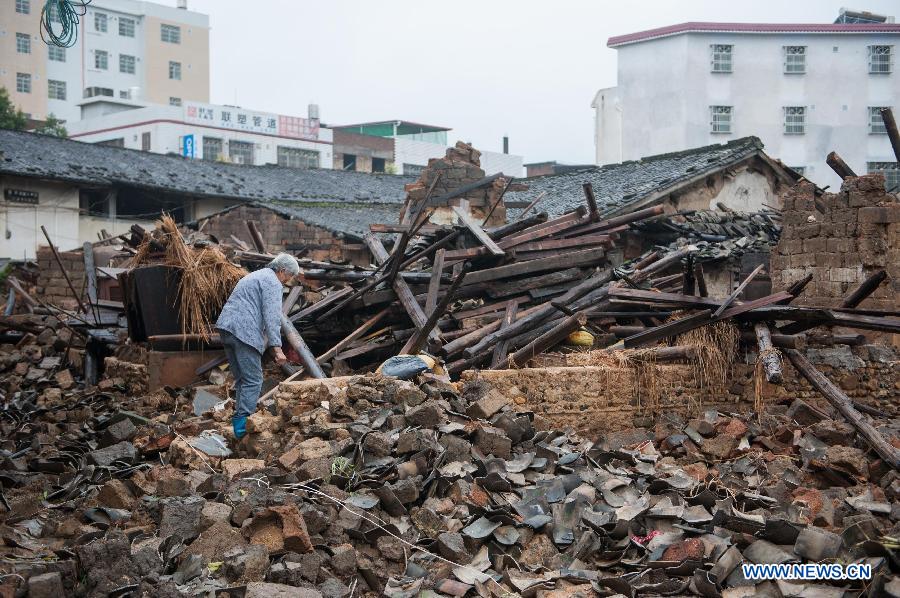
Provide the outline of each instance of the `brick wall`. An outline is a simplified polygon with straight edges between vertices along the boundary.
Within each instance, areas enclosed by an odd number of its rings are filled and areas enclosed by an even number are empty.
[[[813,280],[793,303],[799,305],[837,306],[845,296],[877,270],[886,270],[888,278],[859,308],[896,311],[898,303],[896,298],[900,288],[900,204],[895,197],[884,192],[884,176],[877,174],[845,179],[839,193],[827,193],[817,199],[824,212],[817,211],[813,185],[803,182],[791,189],[784,197],[783,228],[780,241],[773,252],[770,260],[773,288],[781,289],[811,273]]]
[[[427,167],[416,182],[406,186],[408,203],[416,203],[424,199],[429,188],[440,175],[431,197],[438,197],[485,177],[485,172],[480,166],[481,153],[470,145],[459,141],[454,148],[447,148],[445,157],[430,159]],[[463,199],[468,202],[470,214],[479,222],[483,220],[506,184],[502,177],[495,180],[492,184],[469,192],[462,196],[450,200],[450,206],[458,206]],[[454,223],[457,219],[451,208],[438,208],[430,221],[440,224]],[[498,204],[486,226],[495,226],[506,222],[506,207]]]
[[[67,284],[61,268],[55,259],[50,248],[42,246],[37,249],[37,257],[39,272],[35,292],[38,297],[43,301],[62,308],[71,310],[77,308],[78,304]],[[60,257],[67,274],[78,292],[83,293],[85,278],[84,257],[81,251],[73,252],[60,252]]]
[[[317,260],[347,261],[359,265],[366,265],[372,260],[364,246],[354,243],[348,242],[326,229],[309,225],[298,219],[291,219],[265,208],[243,205],[224,213],[210,217],[203,228],[204,232],[215,236],[222,242],[229,242],[232,234],[252,247],[246,221],[251,220],[256,223],[269,252],[297,252],[302,249],[308,249],[302,256]]]

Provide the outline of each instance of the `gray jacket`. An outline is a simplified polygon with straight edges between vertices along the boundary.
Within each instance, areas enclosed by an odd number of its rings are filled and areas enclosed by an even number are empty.
[[[239,340],[253,347],[262,354],[267,347],[281,347],[282,290],[283,286],[271,268],[263,268],[243,277],[236,285],[225,305],[216,323],[216,328],[229,332]]]

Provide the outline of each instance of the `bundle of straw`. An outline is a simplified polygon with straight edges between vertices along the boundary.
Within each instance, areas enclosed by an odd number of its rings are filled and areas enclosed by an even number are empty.
[[[155,238],[166,247],[164,264],[180,270],[181,276],[177,301],[179,306],[182,334],[198,334],[208,340],[213,328],[212,317],[219,313],[239,280],[246,274],[245,270],[229,262],[218,248],[209,246],[200,248],[189,247],[185,242],[174,220],[168,215],[164,215],[156,224]],[[132,262],[133,266],[144,263],[150,255],[149,239],[145,239]]]

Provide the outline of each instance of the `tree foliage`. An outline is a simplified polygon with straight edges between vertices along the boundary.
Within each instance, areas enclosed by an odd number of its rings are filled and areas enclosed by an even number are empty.
[[[63,138],[67,137],[67,131],[63,124],[64,123],[52,114],[49,114],[45,122],[40,126],[35,129],[35,133]]]
[[[4,87],[0,87],[0,128],[5,129],[24,130],[27,123],[27,119],[24,113],[19,109],[15,107],[7,91]]]

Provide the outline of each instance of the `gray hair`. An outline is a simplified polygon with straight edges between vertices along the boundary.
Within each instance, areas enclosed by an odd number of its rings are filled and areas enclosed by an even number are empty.
[[[296,258],[286,253],[280,253],[270,262],[265,266],[276,272],[284,271],[294,276],[300,273],[300,267]]]

